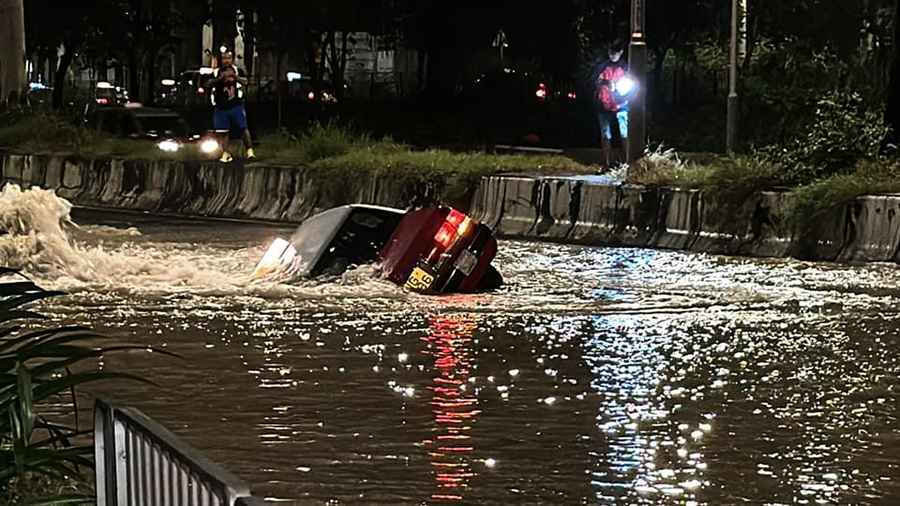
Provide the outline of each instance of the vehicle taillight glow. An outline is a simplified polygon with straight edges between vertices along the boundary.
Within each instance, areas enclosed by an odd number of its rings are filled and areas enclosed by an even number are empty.
[[[98,104],[105,105],[109,102],[107,98],[99,98],[96,100]]]
[[[445,220],[457,227],[467,218],[466,215],[458,211],[459,210],[452,209]]]
[[[457,228],[457,232],[459,236],[465,236],[471,230],[472,221],[470,218],[466,217],[463,221]]]
[[[467,235],[471,229],[473,224],[472,219],[463,213],[454,209],[451,209],[441,227],[436,234],[434,239],[436,244],[445,250],[450,248],[454,243],[458,237]]]
[[[437,244],[445,249],[449,248],[452,244],[455,238],[457,231],[455,226],[448,222],[444,222],[435,236],[435,241]]]
[[[546,98],[548,94],[548,92],[545,84],[544,83],[540,83],[538,89],[535,94],[537,98],[542,100]]]

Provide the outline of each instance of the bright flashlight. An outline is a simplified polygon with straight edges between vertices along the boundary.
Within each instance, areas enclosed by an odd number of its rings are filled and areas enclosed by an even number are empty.
[[[158,143],[157,145],[159,149],[165,152],[172,153],[179,151],[181,147],[181,143],[171,139],[167,139],[169,140],[164,140]]]
[[[214,139],[206,139],[201,142],[200,147],[201,151],[206,154],[212,154],[216,152],[221,148],[218,141]]]
[[[629,94],[636,88],[637,84],[633,79],[627,76],[623,76],[614,83],[614,91],[619,94],[624,96]]]

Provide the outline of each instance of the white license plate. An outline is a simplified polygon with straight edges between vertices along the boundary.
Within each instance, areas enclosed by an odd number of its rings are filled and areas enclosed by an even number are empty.
[[[466,276],[469,276],[472,272],[477,264],[478,260],[476,256],[467,250],[463,250],[455,262],[455,267]]]

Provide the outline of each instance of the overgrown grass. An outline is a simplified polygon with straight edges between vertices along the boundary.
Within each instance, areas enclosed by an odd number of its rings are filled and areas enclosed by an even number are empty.
[[[788,219],[797,230],[808,230],[824,215],[838,206],[846,204],[863,195],[872,195],[890,193],[900,193],[900,160],[866,160],[857,163],[852,173],[834,175],[794,189],[788,212]]]
[[[94,130],[78,126],[59,116],[51,114],[30,114],[28,115],[6,115],[0,119],[0,146],[24,153],[64,152],[89,158],[98,157],[126,157],[138,159],[185,159],[186,153],[168,154],[159,150],[153,142],[121,138],[115,138]]]
[[[308,167],[320,172],[331,171],[331,178],[351,177],[366,173],[408,177],[421,181],[448,176],[468,181],[485,175],[504,172],[557,173],[563,172],[578,173],[590,172],[592,168],[563,157],[541,157],[476,153],[454,153],[443,150],[416,151],[389,138],[375,139],[366,133],[332,123],[314,125],[302,132],[284,132],[263,136],[259,141],[257,152],[260,162]],[[67,152],[88,157],[126,157],[134,159],[184,159],[190,155],[186,150],[175,156],[159,151],[153,142],[116,138],[76,126],[57,116],[49,115],[22,115],[17,117],[0,118],[0,145],[25,153],[48,152]]]
[[[852,163],[842,172],[799,184],[791,184],[796,174],[786,173],[783,165],[771,161],[768,156],[745,155],[730,157],[705,157],[701,160],[684,160],[671,150],[659,149],[649,153],[629,170],[626,182],[648,186],[662,186],[703,190],[724,205],[727,211],[728,205],[739,205],[756,192],[775,189],[790,190],[792,194],[786,213],[787,223],[796,230],[808,230],[827,213],[864,195],[900,193],[900,159],[865,159]]]
[[[503,173],[525,173],[546,175],[555,174],[574,174],[590,172],[591,168],[564,157],[554,156],[500,155],[478,153],[457,153],[444,150],[413,151],[408,149],[395,149],[396,145],[375,145],[352,150],[340,156],[321,159],[310,164],[310,168],[322,178],[331,182],[331,186],[351,184],[361,174],[371,175],[408,186],[427,185],[435,189],[437,196],[449,203],[463,203],[482,177]]]
[[[394,152],[408,150],[406,146],[394,142],[389,138],[374,140],[368,134],[357,132],[350,128],[340,126],[334,123],[315,124],[306,131],[296,133],[284,132],[263,136],[260,140],[259,156],[261,161],[299,165],[308,165],[319,160],[338,157],[357,150],[367,150],[379,153]]]
[[[717,192],[753,192],[782,186],[784,183],[779,166],[753,156],[720,156],[714,155],[696,156],[691,159],[683,159],[671,149],[658,148],[639,160],[628,173],[627,182],[649,186],[666,186],[707,190]]]

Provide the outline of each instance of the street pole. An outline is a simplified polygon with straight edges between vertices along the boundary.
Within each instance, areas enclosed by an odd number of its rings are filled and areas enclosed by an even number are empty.
[[[626,155],[629,163],[636,161],[644,155],[646,134],[646,87],[647,49],[644,32],[645,22],[645,0],[632,0],[631,29],[631,35],[629,47],[629,64],[630,70],[640,84],[636,96],[631,100],[629,110],[629,124],[626,143]]]
[[[737,67],[739,12],[741,8],[738,0],[732,0],[731,36],[730,47],[729,82],[729,92],[727,100],[726,149],[728,153],[733,153],[736,147],[739,109],[737,87]]]
[[[25,56],[24,0],[0,0],[0,106],[4,105],[9,99],[19,99],[24,90],[26,81],[25,70],[26,61]],[[8,104],[14,106],[18,104]]]

